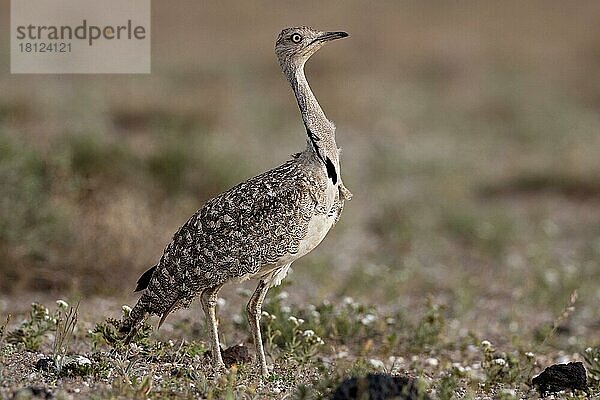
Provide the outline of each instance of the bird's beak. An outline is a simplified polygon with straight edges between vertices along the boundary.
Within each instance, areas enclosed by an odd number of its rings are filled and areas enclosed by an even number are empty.
[[[313,42],[325,42],[342,38],[348,37],[350,35],[347,33],[342,31],[339,31],[335,32],[326,32],[318,36]]]

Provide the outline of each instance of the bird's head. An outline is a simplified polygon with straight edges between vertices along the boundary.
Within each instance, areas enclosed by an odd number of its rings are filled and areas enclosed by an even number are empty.
[[[302,67],[309,57],[326,44],[327,42],[349,36],[348,33],[342,31],[330,32],[321,31],[308,27],[295,27],[282,30],[276,42],[275,51],[280,65],[287,77],[298,68]]]

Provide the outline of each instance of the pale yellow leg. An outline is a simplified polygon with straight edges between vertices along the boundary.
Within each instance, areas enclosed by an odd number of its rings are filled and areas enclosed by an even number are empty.
[[[270,286],[268,279],[261,278],[257,287],[250,299],[247,305],[247,313],[249,325],[254,341],[256,352],[256,361],[259,366],[263,376],[267,376],[268,372],[260,328],[261,309],[265,297]]]
[[[207,322],[210,326],[211,344],[212,349],[213,367],[217,373],[226,369],[222,358],[218,333],[218,324],[216,316],[216,312],[217,294],[223,285],[219,285],[217,286],[211,287],[204,290],[201,295],[201,301],[204,312],[206,316]]]

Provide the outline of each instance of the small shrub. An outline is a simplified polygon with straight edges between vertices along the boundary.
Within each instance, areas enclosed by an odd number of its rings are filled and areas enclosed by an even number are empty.
[[[52,313],[44,306],[38,303],[32,303],[28,319],[23,322],[17,329],[8,333],[6,339],[8,343],[23,345],[27,351],[35,351],[39,350],[43,340],[44,335],[52,331],[56,330],[59,314],[58,310]]]
[[[279,322],[276,317],[265,311],[263,315],[266,321],[266,340],[268,348],[278,347],[285,352],[285,356],[290,357],[300,362],[306,362],[318,353],[319,348],[324,344],[323,340],[311,329],[304,329],[304,320],[291,315],[284,321]]]
[[[91,362],[88,358],[77,355],[69,355],[71,342],[77,324],[79,303],[74,307],[70,307],[64,300],[58,300],[56,309],[52,312],[44,306],[38,303],[32,303],[28,318],[18,328],[7,335],[7,341],[12,344],[21,345],[28,351],[38,351],[43,343],[44,337],[50,332],[54,332],[54,342],[52,348],[51,360],[54,366],[53,370],[60,375],[67,376],[84,376],[90,373],[93,367]]]
[[[483,353],[482,367],[486,375],[486,382],[489,386],[501,383],[528,383],[530,379],[534,366],[535,362],[534,358],[531,353],[520,354],[498,353],[489,341],[484,340],[481,344],[481,348]]]
[[[53,357],[59,374],[63,372],[64,368],[71,364],[75,365],[74,369],[76,373],[84,372],[82,370],[87,370],[88,363],[85,362],[81,363],[76,359],[74,363],[67,356],[77,323],[79,303],[74,307],[70,307],[64,300],[58,300],[57,303],[58,311],[55,338],[53,348]]]
[[[360,342],[382,334],[380,327],[387,325],[378,315],[374,307],[360,304],[349,297],[345,298],[341,304],[335,304],[325,301],[318,305],[310,305],[305,308],[284,304],[287,293],[280,290],[266,301],[264,309],[270,315],[272,332],[279,331],[280,337],[273,340],[281,348],[286,348],[286,340],[290,340],[295,336],[297,328],[296,323],[302,320],[302,331],[309,330],[313,331],[316,336],[328,341],[335,341],[343,344]]]
[[[595,381],[596,385],[600,387],[600,347],[594,347],[596,348],[589,347],[581,354],[586,362],[587,366],[587,370],[591,379],[591,380]]]
[[[94,350],[103,345],[107,345],[116,349],[122,349],[124,345],[122,340],[122,336],[119,332],[121,321],[113,318],[107,318],[104,322],[96,324],[95,328],[89,334]],[[144,320],[137,330],[131,342],[133,344],[141,346],[148,346],[150,336],[153,330],[152,326]],[[122,310],[124,319],[128,315],[131,310],[128,306],[123,306]]]
[[[453,372],[450,373],[441,378],[437,386],[437,392],[439,400],[450,400],[456,397],[455,392],[459,385],[459,381]]]
[[[186,356],[191,358],[204,355],[206,353],[207,349],[204,343],[200,342],[193,341],[191,342],[182,344],[180,351]]]
[[[427,304],[427,310],[424,315],[415,327],[415,333],[411,340],[412,347],[416,350],[421,351],[438,343],[441,334],[445,326],[445,320],[442,314],[443,307],[434,303],[431,299],[428,299]]]

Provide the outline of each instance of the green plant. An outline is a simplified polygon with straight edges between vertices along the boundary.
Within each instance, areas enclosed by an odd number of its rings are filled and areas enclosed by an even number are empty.
[[[285,356],[293,358],[297,361],[302,362],[306,362],[318,353],[319,349],[324,343],[322,339],[311,329],[304,329],[304,320],[291,315],[285,321],[279,322],[277,318],[265,311],[263,315],[266,321],[266,339],[267,347],[272,351],[274,347],[278,347],[284,351]]]
[[[502,352],[499,354],[489,341],[485,340],[481,342],[481,349],[483,354],[482,367],[486,375],[486,384],[490,386],[500,383],[526,383],[530,381],[531,375],[535,365],[535,361],[532,353],[516,354]]]
[[[459,381],[457,377],[454,373],[454,370],[441,378],[437,386],[437,393],[440,400],[450,400],[455,398],[455,391],[459,385]]]
[[[32,303],[28,318],[17,329],[8,333],[6,340],[10,343],[24,346],[27,351],[38,351],[42,345],[44,337],[50,332],[54,332],[54,341],[52,347],[51,359],[53,360],[56,371],[59,375],[71,375],[86,376],[93,368],[91,361],[86,357],[78,355],[70,355],[70,348],[77,322],[79,303],[74,307],[70,307],[64,300],[57,300],[56,309],[52,312],[44,306],[38,303]]]
[[[56,330],[52,353],[55,364],[59,374],[63,372],[64,368],[68,365],[70,360],[67,356],[77,323],[78,317],[79,301],[75,307],[69,307],[68,303],[62,300],[57,300],[58,313]]]
[[[430,297],[427,301],[427,310],[416,326],[414,335],[411,339],[411,345],[415,350],[420,351],[432,346],[436,344],[445,326],[445,320],[442,314],[443,306],[434,303]]]
[[[205,354],[207,350],[205,344],[201,342],[193,341],[189,343],[183,343],[180,349],[181,353],[188,357],[192,358],[196,356],[201,356]]]
[[[360,304],[349,297],[336,304],[325,301],[316,306],[311,304],[304,308],[286,304],[287,292],[279,290],[266,301],[263,321],[265,325],[266,341],[269,345],[274,345],[280,349],[290,350],[297,355],[302,352],[314,353],[322,343],[321,337],[328,342],[347,344],[372,340],[381,337],[383,342],[386,335],[390,334],[386,320],[380,317],[373,306],[368,306]]]
[[[112,389],[126,398],[147,398],[153,386],[152,372],[145,368],[142,358],[136,345],[132,345],[124,352],[112,352],[109,360],[110,368],[115,375],[112,381]]]
[[[59,314],[58,310],[52,313],[44,306],[38,303],[32,303],[28,319],[22,322],[19,328],[8,333],[6,339],[8,343],[17,344],[21,344],[29,351],[38,351],[42,343],[43,337],[46,333],[56,330]]]
[[[586,362],[587,366],[587,370],[591,379],[591,380],[595,381],[596,385],[600,386],[600,347],[588,347],[585,351],[581,353],[582,356]]]
[[[308,317],[310,323],[314,326],[315,332],[324,337],[339,340],[343,343],[348,343],[352,341],[360,341],[372,338],[375,334],[378,326],[382,321],[378,316],[374,306],[370,305],[364,305],[354,301],[351,297],[346,297],[340,306],[328,302],[324,302],[316,307],[313,312],[311,311]]]
[[[123,348],[122,336],[119,332],[121,321],[113,318],[107,318],[104,322],[96,324],[95,328],[89,333],[94,349],[96,349],[102,345],[107,345],[114,348],[119,349]],[[144,320],[138,328],[131,342],[136,345],[149,346],[149,338],[154,328]],[[123,318],[127,317],[131,309],[127,306],[122,306]]]

